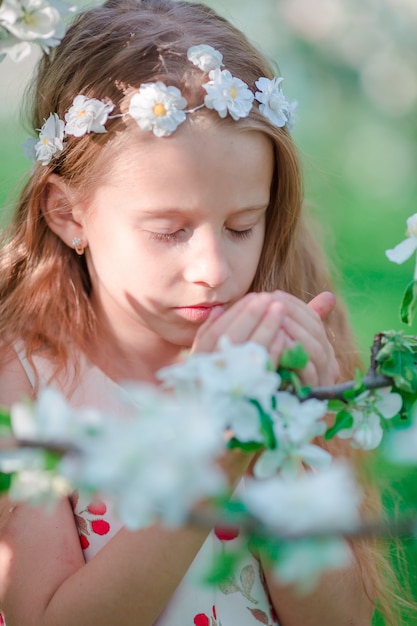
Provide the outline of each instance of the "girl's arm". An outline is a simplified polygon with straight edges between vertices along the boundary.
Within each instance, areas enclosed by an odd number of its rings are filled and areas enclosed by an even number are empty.
[[[27,505],[17,506],[10,514],[9,505],[4,499],[1,514],[0,566],[0,588],[1,604],[8,626],[104,626],[129,626],[133,624],[150,626],[156,620],[181,580],[208,533],[200,529],[183,528],[172,532],[155,527],[136,532],[121,531],[89,562],[85,565],[71,507],[68,501],[62,501],[51,516],[40,508],[32,508]]]
[[[86,565],[84,560],[71,506],[68,500],[61,501],[51,515],[41,508],[33,508],[28,505],[18,505],[13,508],[11,502],[4,497],[0,504],[0,606],[5,615],[7,626],[112,626],[151,626],[159,616],[189,567],[208,534],[207,529],[191,527],[169,530],[155,526],[134,532],[121,529]],[[245,471],[248,463],[247,455],[231,453],[227,454],[225,465],[233,481]]]

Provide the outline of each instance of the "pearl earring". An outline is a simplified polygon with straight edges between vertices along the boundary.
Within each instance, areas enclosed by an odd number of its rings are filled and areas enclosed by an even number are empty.
[[[78,255],[83,255],[84,253],[84,247],[80,238],[78,237],[74,237],[71,243],[75,251]]]

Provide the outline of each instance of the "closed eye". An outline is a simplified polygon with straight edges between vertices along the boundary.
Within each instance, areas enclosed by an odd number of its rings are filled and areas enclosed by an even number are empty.
[[[253,228],[249,228],[244,230],[237,230],[228,228],[228,230],[231,236],[236,239],[245,239],[249,238],[252,234],[253,232]]]
[[[162,241],[176,243],[180,241],[185,231],[181,229],[172,233],[163,233],[148,231],[152,239],[159,241]]]

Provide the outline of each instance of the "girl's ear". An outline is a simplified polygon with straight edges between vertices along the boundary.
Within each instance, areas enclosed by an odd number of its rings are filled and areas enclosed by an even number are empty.
[[[75,194],[73,190],[61,177],[55,174],[51,174],[48,178],[41,204],[42,212],[49,227],[66,245],[72,248],[74,247],[74,240],[80,240],[82,247],[87,247],[87,242],[84,234],[84,230],[79,218],[82,213],[78,203],[75,198]]]

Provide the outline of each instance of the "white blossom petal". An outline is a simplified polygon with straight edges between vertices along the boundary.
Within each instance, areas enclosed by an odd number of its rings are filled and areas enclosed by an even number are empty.
[[[10,413],[12,428],[14,436],[19,439],[33,439],[38,435],[37,427],[34,416],[33,408],[28,403],[20,402],[12,405]]]
[[[407,235],[411,237],[417,237],[417,213],[416,213],[406,219],[407,227]]]
[[[3,0],[0,6],[0,23],[6,27],[15,23],[22,15],[22,8],[20,4],[17,0]]]
[[[389,460],[397,464],[406,465],[417,465],[417,422],[413,420],[413,423],[409,426],[400,430],[397,430],[388,434],[385,449],[385,454]]]
[[[12,62],[17,63],[21,61],[27,57],[31,54],[31,47],[28,42],[22,41],[10,34],[6,33],[4,37],[0,28],[0,56],[4,57],[6,54]]]
[[[400,394],[392,392],[379,390],[375,392],[376,396],[378,397],[377,408],[382,415],[385,419],[390,419],[397,415],[401,409],[402,405],[402,398]]]
[[[275,576],[281,583],[294,585],[299,592],[304,594],[312,591],[315,587],[321,574],[330,570],[338,570],[349,567],[353,561],[352,551],[348,543],[342,539],[325,538],[321,539],[307,539],[285,543],[281,548],[279,559],[274,563],[273,572]]]
[[[20,40],[36,42],[53,37],[62,26],[61,16],[58,10],[43,0],[22,0],[20,4],[21,6],[21,13],[13,23],[8,23],[7,27],[8,31]]]
[[[383,437],[383,431],[379,416],[375,414],[371,414],[364,419],[354,429],[352,435],[352,443],[353,447],[357,447],[366,450],[372,450],[377,448],[381,442]]]
[[[330,453],[319,446],[314,444],[307,444],[299,448],[299,453],[304,463],[310,467],[314,469],[320,470],[325,468],[329,466],[332,460],[332,456]]]
[[[229,425],[234,437],[241,442],[263,442],[263,436],[260,427],[259,413],[255,406],[247,401],[243,401],[239,403],[235,403],[235,407],[231,402],[230,413],[231,413]]]
[[[328,467],[318,472],[306,472],[300,476],[296,476],[291,479],[277,476],[261,481],[247,479],[244,500],[250,512],[261,521],[278,531],[297,534],[317,531],[321,531],[326,528],[336,527],[341,530],[348,529],[359,522],[360,518],[359,510],[362,497],[362,493],[354,478],[351,468],[341,461],[335,462]]]
[[[203,44],[201,45],[191,46],[187,52],[187,59],[204,72],[209,72],[222,66],[223,55],[219,51],[208,45]]]
[[[165,388],[182,389],[186,392],[204,390],[213,398],[221,396],[226,396],[233,400],[250,399],[258,401],[267,413],[270,409],[272,397],[280,385],[281,379],[278,373],[270,369],[268,352],[265,348],[254,342],[247,342],[243,344],[232,344],[228,337],[222,336],[218,343],[218,351],[211,354],[198,354],[190,356],[185,362],[158,370],[157,376],[163,383]]]
[[[398,264],[401,264],[407,260],[417,249],[417,237],[413,236],[404,240],[392,249],[386,250],[386,255],[389,260]]]

